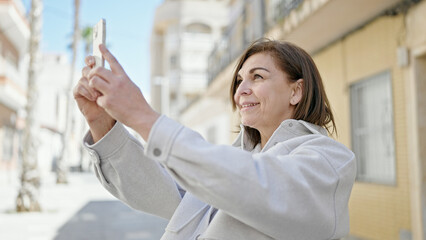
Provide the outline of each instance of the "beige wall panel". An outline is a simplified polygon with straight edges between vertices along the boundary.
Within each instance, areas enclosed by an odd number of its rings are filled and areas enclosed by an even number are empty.
[[[426,17],[426,1],[422,1],[413,8],[408,12],[406,20],[407,30],[407,44],[413,47],[421,45],[424,45],[426,42],[426,33],[425,29]]]
[[[396,50],[398,45],[398,40],[404,32],[402,17],[381,17],[316,54],[314,58],[322,76],[328,96],[335,114],[339,132],[338,140],[350,147],[350,113],[349,88],[350,84],[386,70],[390,71],[392,77],[395,145],[397,182],[395,186],[356,182],[354,186],[350,201],[351,234],[369,239],[399,239],[400,230],[411,230],[410,213],[409,174],[408,170],[406,124],[404,76],[400,67],[397,66]]]
[[[402,25],[402,18],[398,17],[382,17],[357,31],[344,39],[344,53],[345,57],[347,78],[350,83],[375,74],[388,69],[396,63],[396,42],[399,34],[403,34]]]
[[[350,148],[350,120],[348,87],[345,75],[345,65],[343,57],[343,47],[341,42],[337,42],[337,43],[324,50],[313,57],[321,75],[323,82],[334,116],[337,128],[337,135],[332,136],[336,139]]]

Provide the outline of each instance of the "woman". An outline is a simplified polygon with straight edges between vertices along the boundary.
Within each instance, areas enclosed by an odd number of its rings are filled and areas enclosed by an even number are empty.
[[[241,131],[233,146],[219,146],[208,143],[200,135],[172,120],[155,112],[147,103],[139,89],[134,85],[112,54],[102,44],[99,49],[110,65],[111,71],[101,67],[93,68],[94,57],[87,57],[83,75],[74,91],[74,96],[80,109],[88,122],[90,129],[84,140],[88,150],[92,154],[97,175],[103,186],[115,196],[132,207],[170,220],[162,239],[219,239],[223,240],[260,239],[335,239],[345,236],[349,230],[348,202],[356,171],[354,154],[343,145],[328,137],[327,130],[331,133],[335,130],[334,119],[317,69],[312,59],[305,51],[290,43],[262,39],[252,44],[243,54],[236,68],[231,87],[232,106],[238,109],[241,117]],[[137,131],[147,142],[145,148],[124,129],[123,124]]]

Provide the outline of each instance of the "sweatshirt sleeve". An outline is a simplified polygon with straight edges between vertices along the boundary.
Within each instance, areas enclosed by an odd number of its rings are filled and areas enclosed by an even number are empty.
[[[87,133],[84,139],[84,145],[88,151],[94,165],[94,169],[97,177],[103,186],[113,195],[135,209],[139,210],[168,219],[170,219],[180,202],[181,198],[180,190],[176,184],[170,176],[158,162],[152,160],[144,154],[144,149],[140,142],[130,135],[121,123],[117,122],[114,126],[101,140],[94,144],[90,132]]]
[[[151,130],[148,143],[145,151],[147,156],[160,162],[180,185],[203,201],[223,211],[242,222],[276,239],[325,239],[338,238],[347,234],[348,229],[340,226],[348,226],[348,217],[347,204],[355,175],[353,154],[342,146],[326,147],[332,142],[327,142],[328,136],[322,138],[325,143],[311,143],[316,139],[304,141],[303,146],[296,149],[284,145],[278,144],[264,153],[252,153],[231,146],[215,145],[208,143],[197,133],[162,115],[156,123],[156,127]],[[339,163],[333,162],[330,158],[342,159]],[[331,149],[324,153],[318,150],[323,148]],[[313,145],[319,148],[309,147]]]

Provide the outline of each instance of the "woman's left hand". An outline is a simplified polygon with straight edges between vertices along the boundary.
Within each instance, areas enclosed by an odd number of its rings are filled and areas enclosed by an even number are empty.
[[[105,109],[108,114],[118,121],[135,130],[146,140],[148,139],[150,129],[160,115],[153,110],[147,102],[139,88],[132,82],[122,67],[116,59],[102,43],[99,48],[103,56],[110,66],[111,70],[109,70],[103,67],[96,67],[91,70],[88,76],[89,80],[89,86],[99,91],[101,94],[96,101],[99,106]]]

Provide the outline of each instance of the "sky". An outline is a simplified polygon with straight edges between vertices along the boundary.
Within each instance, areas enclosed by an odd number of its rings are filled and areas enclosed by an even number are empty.
[[[160,5],[163,0],[96,0],[80,0],[80,27],[83,28],[88,26],[92,27],[102,18],[106,19],[106,44],[121,64],[131,79],[140,87],[146,98],[149,99],[150,59],[150,37],[156,7]],[[44,53],[67,53],[71,63],[71,50],[69,47],[72,40],[74,18],[74,0],[43,0],[43,21],[41,51]],[[77,59],[77,67],[81,69],[84,65],[84,59],[83,42],[80,41],[79,46],[80,50]],[[31,4],[31,0],[22,0],[28,10]]]

